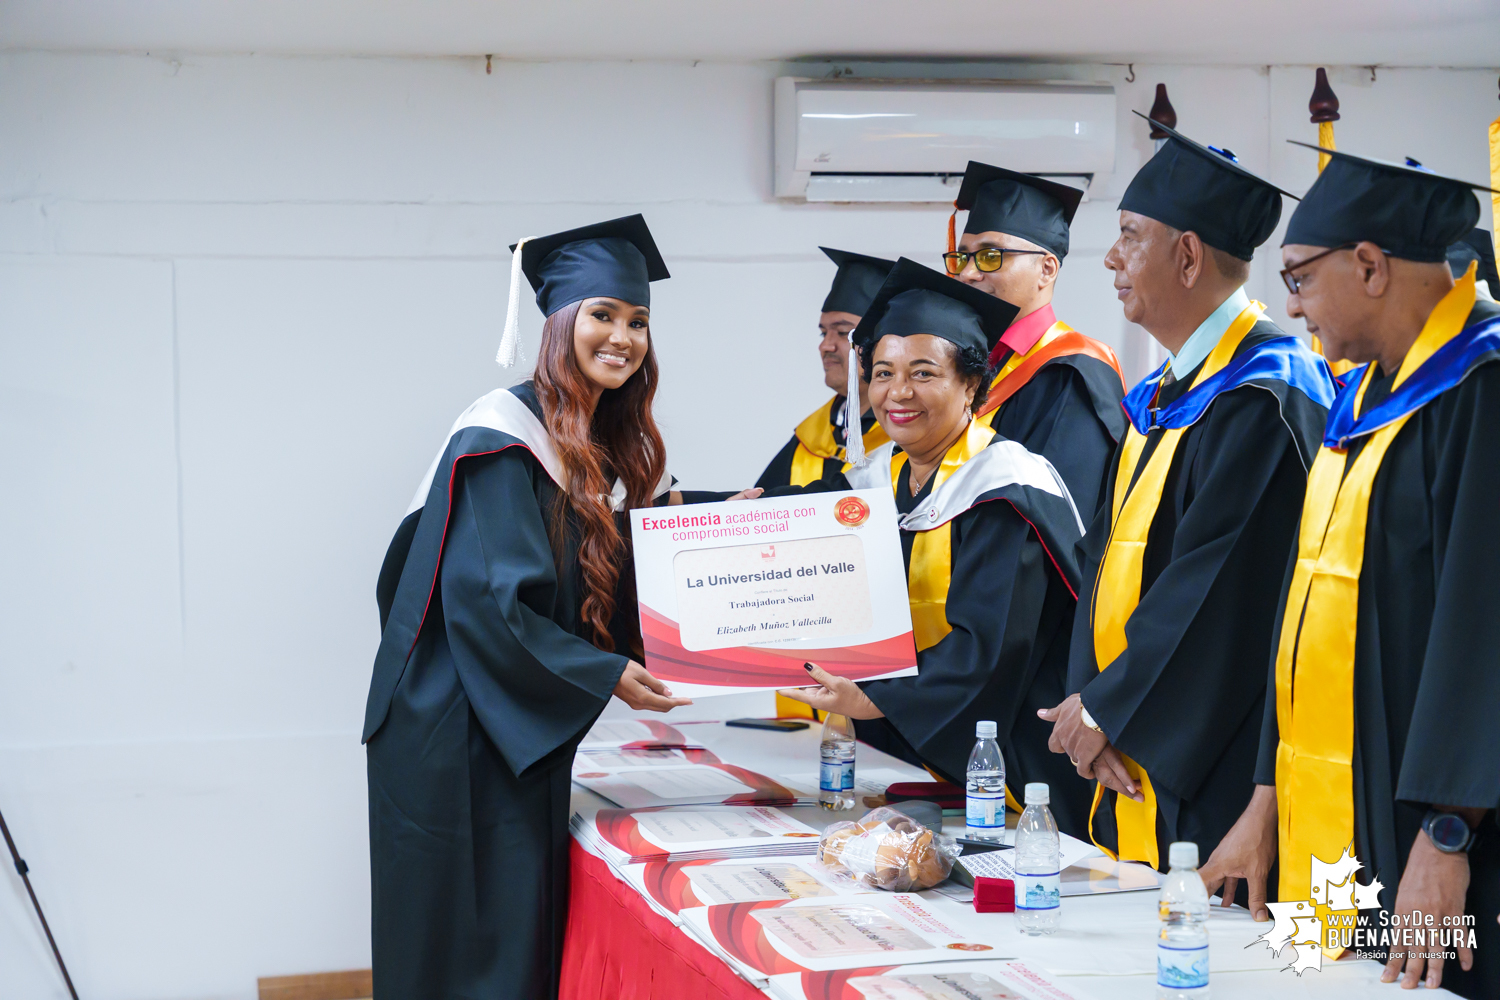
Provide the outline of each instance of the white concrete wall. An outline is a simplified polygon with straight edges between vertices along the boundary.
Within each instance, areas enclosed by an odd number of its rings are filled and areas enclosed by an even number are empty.
[[[454,414],[506,377],[494,365],[512,239],[644,211],[676,277],[657,287],[652,318],[666,384],[658,406],[676,473],[690,486],[746,486],[800,417],[825,397],[813,356],[816,312],[831,271],[817,243],[937,263],[946,215],[936,208],[791,205],[769,197],[771,64],[496,64],[488,77],[480,60],[100,56],[0,53],[0,671],[0,798],[84,995],[95,1000],[252,997],[256,976],[367,965],[368,896],[363,761],[357,738],[377,631],[372,582],[389,535]],[[1063,318],[1116,346],[1138,373],[1147,353],[1121,322],[1101,257],[1113,237],[1114,200],[1151,147],[1129,109],[1148,109],[1154,82],[1167,82],[1184,128],[1298,191],[1313,179],[1313,159],[1280,140],[1315,135],[1305,114],[1308,68],[1136,66],[1132,85],[1117,67],[1028,67],[1018,73],[1112,79],[1119,86],[1122,140],[1115,179],[1080,211],[1057,299]],[[1408,153],[1466,177],[1485,177],[1484,125],[1495,115],[1494,71],[1339,70],[1340,146],[1393,157]],[[0,996],[28,1000],[63,996],[17,877],[0,874]],[[1251,289],[1280,313],[1283,297],[1267,252]],[[523,308],[531,357],[541,318]]]

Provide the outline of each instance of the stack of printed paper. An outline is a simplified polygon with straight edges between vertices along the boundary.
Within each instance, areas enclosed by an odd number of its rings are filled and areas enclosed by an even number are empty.
[[[657,720],[600,720],[595,723],[579,746],[579,751],[617,749],[643,749],[667,747],[687,748],[701,748],[702,744],[688,738],[676,727]]]
[[[575,782],[625,808],[702,804],[752,805],[781,805],[816,804],[818,797],[816,782],[801,788],[725,762],[709,751],[688,749],[625,749],[582,751],[575,758],[572,775]]]
[[[935,894],[877,893],[842,899],[809,898],[785,902],[771,901],[730,903],[682,910],[682,925],[726,959],[742,975],[755,982],[783,974],[866,968],[876,963],[901,964],[1016,957],[1021,941],[1013,920],[1002,914],[981,914]]]
[[[1021,962],[987,961],[872,967],[826,972],[789,973],[770,977],[768,993],[779,1000],[845,1000],[856,996],[872,1000],[1084,1000],[1095,995],[1077,992],[1072,983],[1065,987]]]
[[[616,867],[653,861],[681,861],[711,859],[768,857],[815,854],[820,833],[776,808],[757,806],[743,807],[707,806],[654,809],[586,809],[574,814],[570,823],[573,833],[583,847]]]
[[[712,861],[659,861],[622,867],[617,873],[644,897],[656,910],[674,923],[679,923],[681,910],[717,904],[771,900],[784,901],[808,898],[828,898],[863,895],[881,891],[864,885],[845,873],[832,871],[810,856],[753,860],[735,859]]]

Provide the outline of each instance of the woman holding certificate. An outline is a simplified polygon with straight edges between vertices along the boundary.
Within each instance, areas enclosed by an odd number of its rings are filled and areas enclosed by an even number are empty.
[[[391,544],[376,587],[383,629],[366,714],[371,849],[374,993],[378,1000],[539,998],[556,995],[567,897],[570,768],[576,746],[613,693],[633,708],[663,711],[684,703],[643,668],[622,510],[683,500],[669,488],[664,448],[650,410],[658,379],[649,326],[650,283],[669,275],[640,215],[527,241],[515,253],[546,318],[533,380],[483,396],[459,417]],[[519,270],[514,272],[502,364],[514,362]]]
[[[1073,551],[1083,529],[1071,497],[1051,463],[971,418],[991,379],[988,358],[1017,311],[1014,306],[947,276],[903,258],[891,272],[851,337],[867,380],[872,411],[891,441],[861,459],[855,443],[843,474],[805,488],[820,491],[884,487],[892,489],[900,516],[919,675],[857,684],[807,665],[818,687],[781,692],[820,709],[850,716],[864,741],[924,764],[949,780],[962,785],[977,721],[996,721],[1011,788],[1039,780],[1051,785],[1053,810],[1063,830],[1085,831],[1090,790],[1064,758],[1047,750],[1048,730],[1035,713],[1064,694],[1068,648],[1078,580]]]

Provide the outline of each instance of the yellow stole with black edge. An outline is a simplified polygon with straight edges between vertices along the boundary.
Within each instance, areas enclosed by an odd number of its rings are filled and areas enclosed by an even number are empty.
[[[794,452],[791,465],[790,485],[804,486],[824,478],[824,461],[830,459],[845,460],[845,448],[837,444],[832,423],[832,408],[841,398],[836,396],[805,419],[794,430],[798,445]],[[867,454],[890,439],[877,422],[862,435]],[[846,427],[846,434],[853,430]]]
[[[1146,543],[1176,450],[1188,428],[1166,429],[1138,478],[1134,475],[1148,438],[1131,423],[1124,440],[1114,488],[1110,538],[1098,571],[1090,613],[1096,660],[1101,673],[1128,648],[1125,627],[1140,600]],[[1148,773],[1136,761],[1122,754],[1127,771],[1143,792],[1143,803],[1117,794],[1114,808],[1118,854],[1099,844],[1093,832],[1093,818],[1103,798],[1104,786],[1097,783],[1090,813],[1090,837],[1111,858],[1146,861],[1159,869],[1160,853],[1156,835],[1157,798]],[[1225,367],[1234,357],[1237,347],[1263,315],[1264,305],[1253,301],[1230,325],[1199,371],[1194,388]]]
[[[1299,533],[1297,559],[1288,592],[1276,658],[1274,678],[1279,739],[1276,764],[1280,866],[1279,899],[1310,899],[1311,857],[1333,862],[1353,842],[1355,830],[1353,789],[1354,677],[1360,576],[1364,557],[1369,503],[1375,479],[1388,448],[1412,414],[1407,414],[1372,433],[1347,471],[1348,449],[1322,446],[1310,471]],[[1475,272],[1472,266],[1433,310],[1393,380],[1393,391],[1464,328],[1475,301]],[[1356,393],[1354,408],[1357,415],[1376,367],[1370,364]],[[1335,958],[1343,949],[1324,951]]]

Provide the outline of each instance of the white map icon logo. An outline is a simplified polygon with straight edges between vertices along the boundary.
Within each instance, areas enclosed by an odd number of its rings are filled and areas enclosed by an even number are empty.
[[[1379,908],[1378,895],[1383,886],[1377,879],[1363,886],[1353,876],[1365,866],[1352,854],[1352,844],[1336,861],[1329,863],[1311,856],[1310,900],[1267,903],[1275,922],[1270,931],[1259,938],[1278,954],[1288,943],[1294,947],[1294,959],[1289,967],[1299,975],[1309,968],[1321,971],[1326,927],[1354,928],[1359,909]]]

